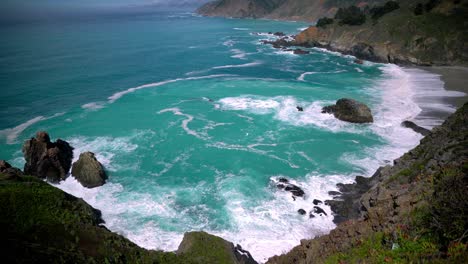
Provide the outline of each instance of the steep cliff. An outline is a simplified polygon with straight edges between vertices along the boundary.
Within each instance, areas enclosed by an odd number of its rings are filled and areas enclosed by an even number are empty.
[[[352,4],[369,5],[373,5],[384,1],[381,0],[369,0],[367,1],[355,0],[275,0],[218,0],[206,4],[197,10],[197,13],[208,16],[217,16],[243,18],[264,18],[290,20],[309,21],[315,21],[319,18],[325,16],[333,16],[339,7],[348,6]]]
[[[468,1],[464,0],[456,1],[451,0],[431,1],[399,1],[399,8],[380,17],[374,17],[367,9],[365,23],[358,25],[345,24],[341,19],[335,19],[325,24],[309,28],[297,35],[295,43],[299,45],[309,45],[321,47],[340,52],[354,55],[360,58],[380,62],[386,62],[404,64],[429,65],[468,65],[468,59],[468,19]],[[432,8],[427,7],[428,3],[435,2]]]
[[[302,240],[300,245],[296,247],[287,254],[270,258],[268,263],[423,263],[462,263],[468,259],[468,202],[465,197],[468,190],[468,102],[439,127],[434,128],[430,134],[421,140],[420,145],[394,161],[394,165],[381,168],[370,179],[357,178],[355,184],[339,185],[342,192],[342,200],[329,201],[344,221],[328,234],[311,240]],[[359,195],[349,195],[354,193]]]

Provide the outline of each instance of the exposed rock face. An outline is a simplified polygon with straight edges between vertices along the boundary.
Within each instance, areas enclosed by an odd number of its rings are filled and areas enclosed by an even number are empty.
[[[428,135],[430,132],[431,131],[427,129],[419,126],[413,122],[411,121],[404,121],[400,124],[404,127],[409,128],[416,132],[417,133],[419,133],[424,136]]]
[[[65,141],[58,139],[55,143],[51,143],[49,135],[45,132],[41,131],[36,133],[36,138],[32,138],[24,143],[22,150],[26,161],[24,169],[25,174],[36,176],[40,178],[45,178],[51,182],[58,182],[65,179],[70,168],[73,157],[73,148]]]
[[[360,26],[340,25],[337,21],[324,27],[310,27],[296,36],[296,45],[310,45],[356,56],[361,59],[377,62],[384,62],[402,64],[427,65],[468,65],[468,47],[460,44],[468,41],[467,33],[468,25],[462,22],[466,20],[466,15],[468,8],[466,1],[461,1],[457,4],[453,1],[446,1],[438,7],[420,16],[414,15],[415,1],[399,1],[401,8],[387,14],[376,20],[369,21]],[[444,34],[434,34],[434,32],[444,32]]]
[[[413,227],[422,219],[417,216],[433,207],[432,201],[443,193],[448,193],[448,199],[438,208],[445,211],[449,204],[455,205],[461,204],[463,209],[466,203],[466,184],[468,180],[468,151],[466,147],[466,141],[468,137],[468,102],[463,107],[450,117],[440,126],[433,129],[426,137],[422,139],[420,145],[394,161],[394,165],[381,168],[370,178],[357,177],[355,184],[340,184],[339,189],[343,192],[333,201],[326,201],[332,208],[341,223],[327,235],[310,240],[302,240],[300,244],[287,254],[270,258],[267,263],[325,263],[330,256],[353,254],[354,250],[377,234],[383,235],[386,240],[373,240],[381,246],[391,252],[393,243],[399,243],[399,239],[394,236],[399,232],[415,232],[419,228]],[[438,251],[429,255],[415,255],[414,259],[423,262],[433,262],[444,254]],[[467,215],[456,215],[456,206],[446,218],[454,220]],[[377,262],[369,254],[358,259],[363,262],[370,263]],[[443,217],[444,214],[439,211],[427,211],[431,217]],[[438,181],[446,181],[445,190],[435,186]],[[454,176],[464,179],[464,184],[454,184]],[[455,237],[462,237],[466,229],[462,229]],[[423,232],[427,233],[430,226],[423,224]],[[417,239],[420,234],[416,234],[412,241]],[[457,261],[443,260],[448,263]],[[461,258],[466,258],[466,252]],[[340,262],[338,257],[334,262]],[[443,223],[437,220],[437,224]]]
[[[369,123],[373,122],[373,118],[370,108],[364,104],[352,99],[343,98],[338,100],[336,104],[337,105],[327,106],[322,109],[322,113],[329,113],[334,115],[338,119],[349,122],[356,123]]]
[[[101,163],[95,157],[94,153],[90,152],[81,153],[79,159],[73,164],[71,173],[84,187],[91,188],[102,186],[107,178],[106,174]]]
[[[18,178],[23,175],[22,171],[20,169],[13,167],[7,162],[4,160],[0,160],[0,173],[4,175],[7,179],[13,179]]]
[[[252,257],[248,251],[243,250],[240,245],[235,246],[231,243],[219,237],[211,235],[205,232],[187,232],[178,248],[176,253],[179,255],[184,255],[190,257],[192,256],[196,262],[197,258],[203,258],[206,263],[224,263],[247,264],[255,264],[257,263]]]

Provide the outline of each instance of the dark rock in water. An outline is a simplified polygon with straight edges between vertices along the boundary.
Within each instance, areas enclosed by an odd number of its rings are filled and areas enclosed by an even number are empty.
[[[417,133],[419,133],[424,136],[427,136],[431,131],[425,128],[419,126],[413,122],[411,121],[404,121],[400,124],[404,127],[409,128],[416,132]]]
[[[307,212],[303,209],[299,209],[297,212],[301,215],[305,215],[306,213]]]
[[[280,189],[284,189],[286,186],[283,184],[277,184],[277,188]]]
[[[314,216],[313,212],[312,210],[309,214],[309,218],[315,218],[315,214]]]
[[[344,98],[337,101],[336,105],[327,106],[322,109],[322,113],[329,113],[334,115],[337,119],[353,123],[373,123],[373,117],[371,111],[368,106],[355,100],[351,99]]]
[[[282,183],[289,183],[289,180],[285,178],[279,178],[278,181]]]
[[[337,191],[329,191],[328,194],[332,196],[336,196],[341,195],[341,193]]]
[[[294,201],[296,197],[300,197],[304,196],[305,193],[304,192],[301,188],[295,185],[290,183],[289,180],[283,177],[282,177],[278,179],[278,183],[276,183],[277,188],[286,191],[290,192],[294,195],[293,196]]]
[[[357,59],[356,60],[355,58],[354,63],[362,65],[364,63],[363,60]]]
[[[244,250],[240,245],[234,246],[234,244],[219,237],[203,232],[186,232],[184,237],[176,252],[177,255],[182,255],[194,259],[199,259],[206,260],[199,263],[225,263],[248,264],[256,264],[256,262],[248,251]]]
[[[22,149],[26,162],[24,169],[25,174],[36,176],[40,178],[45,178],[51,182],[58,182],[65,179],[68,175],[73,157],[73,148],[65,141],[59,139],[54,143],[51,142],[48,133],[41,131],[43,132],[37,132],[36,137],[26,141],[24,144]]]
[[[274,35],[277,36],[282,37],[286,35],[282,32],[275,32]]]
[[[95,157],[94,153],[90,152],[84,152],[86,153],[81,153],[79,158],[77,162],[73,163],[72,171],[71,172],[74,177],[85,187],[90,188],[101,186],[104,184],[107,177],[102,165]]]
[[[323,203],[321,200],[315,199],[313,201],[314,206],[315,205],[317,205]]]
[[[0,172],[5,178],[6,179],[16,179],[22,176],[23,176],[23,172],[19,169],[11,166],[9,163],[4,160],[0,160]]]
[[[304,192],[301,188],[295,185],[291,184],[287,186],[286,186],[284,190],[287,191],[291,192],[294,196],[300,197],[304,196],[305,193]]]
[[[294,52],[294,54],[301,55],[306,54],[310,54],[310,51],[308,51],[300,49],[296,49],[292,52]]]
[[[320,214],[318,215],[322,216],[322,214],[327,215],[327,213],[321,208],[317,206],[314,206],[313,211],[314,214]]]
[[[303,107],[299,106],[296,106],[297,110],[301,112],[303,112]]]

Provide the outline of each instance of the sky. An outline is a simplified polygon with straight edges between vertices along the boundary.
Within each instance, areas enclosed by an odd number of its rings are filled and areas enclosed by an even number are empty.
[[[128,10],[130,6],[132,11],[144,10],[151,6],[154,9],[159,9],[175,7],[180,8],[194,9],[210,0],[0,0],[0,21],[16,20],[49,18],[55,16],[61,16],[78,15],[99,12],[111,12],[115,10]]]

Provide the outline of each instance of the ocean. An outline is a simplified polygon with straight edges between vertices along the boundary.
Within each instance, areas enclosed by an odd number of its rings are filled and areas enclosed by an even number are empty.
[[[306,55],[297,55],[262,44],[260,40],[276,38],[268,31],[296,34],[309,24],[299,22],[201,17],[189,12],[163,12],[143,15],[124,15],[32,23],[1,25],[0,67],[0,157],[21,169],[24,164],[21,149],[22,143],[40,130],[48,131],[52,139],[63,138],[74,147],[75,161],[81,152],[93,151],[108,173],[109,179],[103,187],[85,189],[72,176],[55,186],[82,199],[101,211],[107,228],[148,249],[176,250],[185,231],[202,230],[239,244],[261,262],[274,255],[289,251],[303,239],[326,233],[335,227],[329,206],[320,205],[327,215],[313,217],[298,214],[298,209],[313,210],[313,199],[325,200],[333,198],[327,192],[336,190],[336,182],[352,182],[356,175],[371,176],[378,167],[391,164],[393,160],[418,144],[422,136],[400,125],[403,120],[412,120],[428,129],[443,122],[441,115],[417,116],[424,110],[450,114],[455,108],[438,99],[447,96],[459,96],[464,94],[446,91],[439,76],[421,70],[374,63],[355,64],[353,57],[314,48]],[[353,124],[340,121],[330,115],[321,113],[321,108],[343,97],[356,99],[369,105],[376,121],[371,124]],[[281,176],[305,190],[305,197],[294,199],[289,192],[278,189],[275,184]],[[304,112],[297,111],[296,106],[304,107]]]

